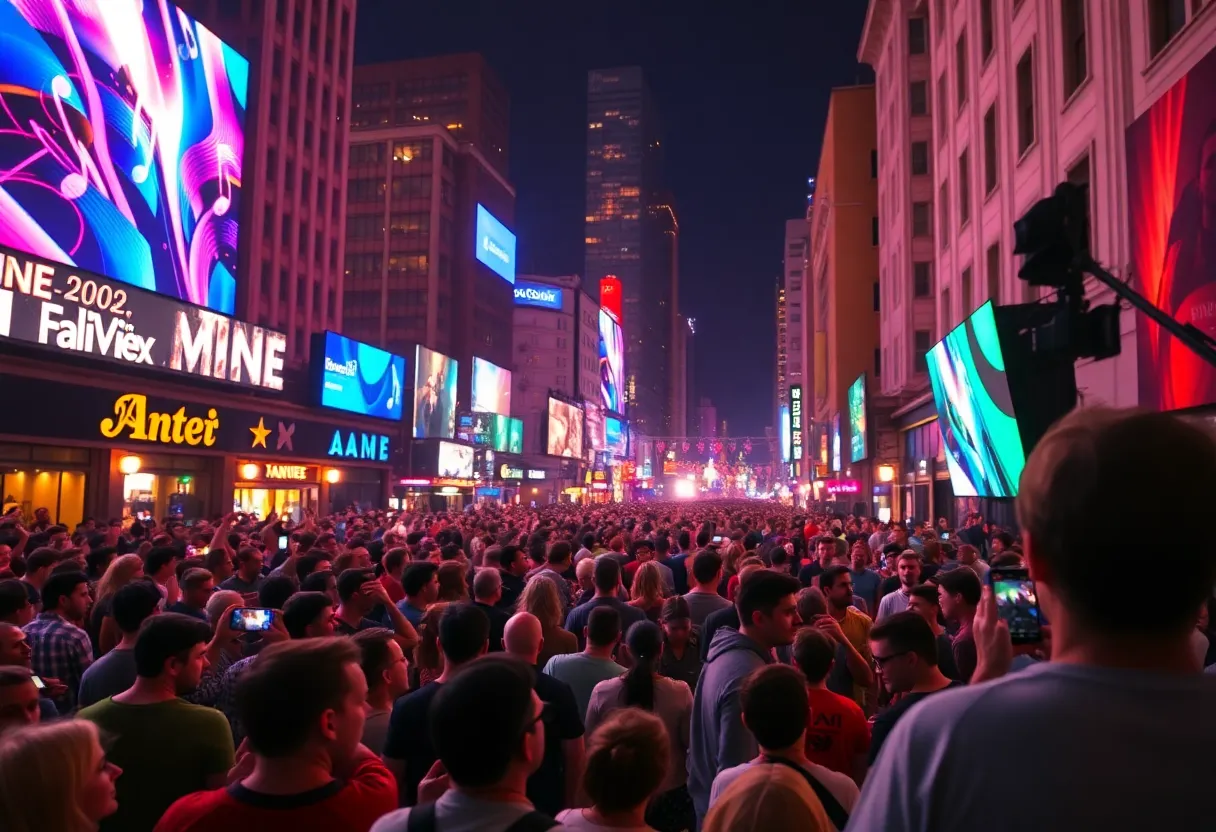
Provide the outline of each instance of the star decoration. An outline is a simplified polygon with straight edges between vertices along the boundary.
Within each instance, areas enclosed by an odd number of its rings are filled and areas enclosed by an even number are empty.
[[[264,427],[264,419],[260,417],[257,426],[250,428],[253,438],[251,447],[258,447],[267,448],[267,437],[273,431]]]

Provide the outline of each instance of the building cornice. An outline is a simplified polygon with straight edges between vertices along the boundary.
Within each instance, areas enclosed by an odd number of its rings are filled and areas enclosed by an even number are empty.
[[[897,4],[902,0],[870,0],[862,32],[857,55],[859,62],[875,67],[881,54],[887,30],[897,10]]]

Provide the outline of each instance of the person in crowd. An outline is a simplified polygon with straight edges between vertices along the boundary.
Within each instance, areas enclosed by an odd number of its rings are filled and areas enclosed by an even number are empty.
[[[714,780],[709,799],[711,809],[720,796],[751,767],[784,766],[796,771],[813,791],[835,830],[842,832],[859,794],[858,786],[849,775],[839,773],[814,762],[806,756],[807,729],[811,714],[806,678],[796,669],[783,664],[761,667],[747,676],[741,685],[742,720],[755,739],[759,752],[755,758],[721,771]]]
[[[540,672],[534,678],[534,688],[550,713],[551,723],[547,726],[545,754],[541,767],[528,779],[527,797],[538,809],[551,817],[564,808],[575,805],[578,798],[584,762],[583,720],[572,691],[568,685]],[[504,635],[505,652],[536,667],[541,647],[542,633],[540,622],[530,613],[517,613],[508,623]]]
[[[851,564],[850,573],[852,580],[854,593],[864,601],[868,610],[876,612],[878,607],[879,591],[882,579],[878,572],[870,568],[871,558],[871,551],[864,538],[860,538],[853,543],[850,552]]]
[[[586,558],[578,561],[575,565],[577,599],[574,606],[586,603],[592,599],[595,593],[594,580],[595,558]]]
[[[814,557],[810,563],[800,568],[798,578],[801,586],[806,587],[813,586],[815,580],[827,566],[831,565],[836,553],[836,544],[834,539],[829,536],[821,536],[814,541]]]
[[[586,558],[590,558],[594,556],[595,539],[594,535],[590,533],[586,533],[579,538],[580,548],[575,554],[573,560],[575,567]]]
[[[739,629],[740,621],[736,605],[732,603],[730,607],[722,609],[712,613],[706,618],[699,631],[700,657],[703,665],[708,659],[709,647],[715,634],[720,628]],[[750,576],[763,569],[763,564],[755,557],[751,562],[743,565],[737,576],[740,584]]]
[[[370,568],[350,568],[339,574],[338,583],[339,604],[334,617],[335,634],[351,636],[362,630],[377,628],[383,625],[369,616],[376,608],[381,607],[389,617],[396,638],[403,650],[412,650],[419,642],[418,634],[404,613],[390,601],[387,589],[378,581]]]
[[[113,597],[118,590],[143,575],[143,561],[138,554],[126,554],[119,557],[112,562],[95,587],[95,601],[89,616],[89,624],[86,630],[95,648],[95,657],[99,657],[115,647],[122,638],[122,634],[113,617],[112,608]]]
[[[161,610],[176,602],[180,594],[176,579],[176,566],[184,554],[176,545],[156,546],[145,556],[143,572],[144,576],[154,582],[162,597]]]
[[[568,685],[574,694],[580,719],[585,719],[592,692],[600,682],[620,676],[623,669],[612,657],[621,636],[620,615],[611,607],[601,607],[592,611],[584,635],[586,646],[583,652],[552,656],[543,667],[544,673]]]
[[[32,672],[28,667],[21,665],[8,665],[0,661],[0,734],[11,728],[21,727],[38,724],[42,721],[42,699]]]
[[[719,797],[700,828],[700,832],[764,832],[768,830],[799,830],[803,832],[830,832],[833,828],[818,797],[802,776],[793,769],[781,764],[750,767],[731,784]]]
[[[0,620],[0,665],[23,668],[33,673],[31,666],[32,652],[26,634],[18,625]],[[39,690],[39,698],[40,722],[47,722],[58,718],[59,714],[52,697],[60,696],[66,688],[59,680],[51,677],[39,677],[43,685]],[[28,606],[28,601],[23,594],[21,597]]]
[[[683,597],[689,607],[691,623],[695,627],[700,627],[711,613],[731,606],[730,602],[717,593],[717,589],[722,579],[723,565],[721,556],[714,550],[708,549],[694,555],[691,565],[691,573],[694,585]]]
[[[83,708],[127,690],[136,682],[137,674],[135,648],[142,623],[155,614],[161,599],[160,593],[151,581],[146,579],[134,581],[118,590],[113,597],[112,612],[123,638],[114,648],[92,663],[83,673],[79,689],[78,704]]]
[[[633,582],[638,570],[647,562],[654,562],[660,574],[663,595],[669,594],[674,591],[674,575],[670,567],[659,560],[657,554],[655,545],[650,539],[641,539],[634,542],[632,559],[623,568],[623,581],[631,590]]]
[[[420,642],[414,654],[417,673],[417,686],[421,687],[434,682],[443,672],[445,664],[443,654],[440,648],[440,623],[446,609],[451,605],[447,602],[437,602],[430,605],[419,626]]]
[[[408,557],[408,550],[403,547],[395,547],[385,552],[381,562],[383,572],[378,579],[385,586],[392,604],[397,604],[406,598],[402,581]]]
[[[650,621],[658,621],[664,599],[663,579],[656,562],[650,560],[642,564],[635,574],[631,587],[631,599],[629,605],[643,612]]]
[[[988,574],[990,568],[989,564],[982,560],[979,556],[979,552],[976,547],[969,544],[964,544],[958,547],[958,560],[959,564],[971,568],[977,575],[980,579],[982,585],[987,582]]]
[[[875,718],[872,726],[869,765],[873,766],[887,737],[900,719],[917,703],[935,694],[962,684],[945,676],[937,666],[937,646],[933,631],[918,613],[906,611],[894,615],[871,630],[872,653],[879,677],[888,691],[893,694],[900,694],[899,699]]]
[[[701,674],[702,665],[698,630],[692,626],[691,613],[687,602],[683,596],[674,596],[665,600],[661,615],[661,624],[663,632],[663,647],[658,668],[660,676],[685,683],[694,693]]]
[[[501,547],[498,561],[503,585],[503,596],[499,603],[502,608],[510,612],[515,610],[518,599],[523,593],[526,583],[525,577],[528,571],[528,561],[526,551],[519,546],[512,544],[506,544]]]
[[[660,565],[670,570],[672,578],[671,590],[677,595],[685,595],[689,590],[688,581],[687,562],[688,554],[681,552],[672,555],[671,546],[671,541],[667,534],[660,533],[655,539],[655,558]]]
[[[626,645],[631,663],[630,669],[624,674],[598,684],[593,691],[587,712],[586,725],[589,734],[613,714],[623,709],[638,709],[655,714],[663,725],[669,740],[667,747],[670,758],[659,792],[646,815],[646,822],[661,832],[675,832],[692,827],[695,817],[687,785],[687,757],[693,694],[686,683],[666,678],[658,673],[659,661],[663,648],[662,633],[659,627],[648,621],[633,624],[627,634]]]
[[[227,547],[210,548],[204,559],[204,568],[210,572],[217,587],[232,577],[236,573],[232,554]]]
[[[546,754],[545,704],[534,691],[534,671],[529,664],[502,653],[473,661],[435,694],[429,722],[424,728],[426,741],[433,746],[438,762],[430,773],[435,786],[443,791],[437,800],[389,813],[376,822],[371,832],[409,832],[420,829],[438,832],[525,832],[552,828],[553,820],[536,809],[527,796],[528,783],[541,766]],[[493,691],[494,707],[485,707],[486,691]]]
[[[255,597],[258,590],[265,579],[262,573],[264,562],[264,557],[262,552],[252,546],[246,546],[238,549],[236,559],[237,565],[235,574],[220,584],[220,588],[235,590],[248,597]]]
[[[832,565],[825,569],[818,578],[819,587],[827,604],[827,614],[807,623],[821,630],[845,650],[845,665],[853,681],[852,699],[863,708],[867,706],[867,694],[874,682],[869,644],[869,635],[873,624],[869,617],[852,606],[853,595],[852,572],[844,565]]]
[[[405,598],[396,605],[415,628],[419,626],[428,606],[436,601],[439,594],[438,565],[425,561],[412,563],[404,571],[402,581]]]
[[[398,641],[393,638],[393,631],[383,628],[370,628],[356,633],[353,637],[361,652],[361,666],[368,688],[365,712],[365,722],[361,741],[364,746],[375,751],[382,750],[387,736],[391,712],[394,702],[408,692],[408,660]]]
[[[562,627],[564,612],[560,595],[554,582],[543,577],[538,580],[534,578],[528,582],[518,600],[516,606],[517,612],[528,612],[537,618],[541,623],[544,642],[538,659],[542,668],[553,656],[576,653],[580,648],[580,642],[577,635]]]
[[[34,619],[36,610],[24,589],[20,580],[11,578],[0,581],[0,622],[11,624],[17,627],[23,627]]]
[[[500,571],[494,568],[481,568],[476,571],[473,581],[473,589],[474,603],[486,614],[490,621],[489,652],[498,652],[503,650],[502,639],[505,626],[510,614],[498,606],[503,593],[502,579]]]
[[[174,801],[197,790],[222,787],[235,758],[232,738],[223,715],[215,709],[190,704],[178,697],[197,687],[207,663],[207,651],[212,635],[207,624],[185,615],[170,613],[152,616],[140,630],[133,650],[137,677],[130,689],[80,710],[78,718],[95,723],[108,740],[108,757],[125,772],[118,784],[119,810],[101,823],[101,832],[149,832]]]
[[[826,681],[836,659],[838,645],[830,636],[813,627],[803,627],[797,634],[793,648],[794,663],[805,677],[810,711],[807,727],[805,753],[810,761],[850,777],[859,785],[863,782],[867,766],[870,737],[870,728],[863,710],[853,699],[839,695],[828,689]]]
[[[576,636],[580,647],[584,646],[582,639],[592,610],[601,607],[610,607],[616,610],[620,618],[623,631],[627,631],[632,624],[646,619],[646,612],[620,600],[617,594],[621,579],[621,567],[618,559],[607,556],[598,556],[595,561],[595,595],[590,601],[572,610],[566,618],[565,629]]]
[[[977,661],[976,645],[973,630],[973,621],[981,596],[982,585],[979,578],[971,569],[938,572],[937,581],[941,612],[946,620],[957,625],[958,629],[952,640],[952,652],[959,680],[968,683],[974,673]]]
[[[217,589],[208,600],[205,608],[207,619],[213,630],[217,627],[220,619],[226,611],[235,606],[239,608],[243,603],[243,599],[240,594],[233,590],[221,590]]]
[[[443,608],[438,628],[438,638],[443,657],[443,671],[435,680],[400,698],[394,703],[384,744],[381,753],[383,761],[395,778],[401,805],[411,806],[418,802],[418,786],[436,759],[436,753],[430,737],[430,710],[436,694],[468,664],[488,650],[489,622],[484,613],[473,604],[450,604]]]
[[[360,664],[360,650],[351,638],[325,637],[275,644],[266,648],[239,684],[238,699],[242,723],[249,727],[247,747],[236,767],[231,786],[188,795],[175,802],[156,826],[154,832],[231,832],[235,830],[295,830],[322,829],[364,832],[397,805],[396,783],[374,752],[360,744],[365,718],[367,686]]]
[[[38,676],[58,679],[67,688],[54,701],[61,714],[69,714],[76,710],[80,682],[84,672],[93,661],[92,645],[86,632],[71,622],[83,620],[91,603],[87,578],[83,572],[74,571],[52,575],[42,587],[43,612],[23,628],[32,651],[31,667]]]
[[[921,560],[919,555],[911,549],[905,549],[899,554],[896,567],[899,584],[898,588],[883,596],[879,603],[875,623],[881,623],[888,617],[894,614],[906,611],[911,588],[921,582]],[[906,539],[906,530],[896,526],[897,531],[901,531]]]
[[[123,771],[107,759],[97,727],[86,720],[63,720],[50,724],[41,724],[9,731],[0,736],[0,829],[10,832],[92,832],[118,809],[115,782]]]
[[[209,599],[215,590],[214,578],[210,572],[202,568],[192,568],[186,570],[179,581],[180,597],[177,602],[166,607],[166,611],[189,615],[203,621],[207,621],[206,612],[206,606]]]
[[[25,559],[25,574],[19,578],[31,604],[37,609],[44,609],[41,595],[43,587],[51,575],[52,568],[63,559],[62,551],[48,547],[41,547],[31,552]]]
[[[458,560],[448,560],[440,563],[438,570],[436,574],[439,587],[437,600],[441,602],[470,602],[469,590],[467,582],[467,565]]]
[[[562,604],[563,614],[574,606],[574,596],[572,588],[566,576],[572,569],[572,550],[570,544],[564,541],[558,541],[549,546],[544,567],[534,573],[528,580],[532,581],[537,577],[543,577],[553,582],[558,591]]]
[[[953,640],[940,623],[941,608],[939,591],[936,584],[922,584],[910,589],[908,611],[917,613],[928,623],[936,639],[939,670],[948,678],[966,682],[960,673],[955,658]]]
[[[800,582],[791,576],[760,569],[741,583],[736,606],[740,623],[738,631],[724,628],[715,634],[696,692],[691,721],[688,773],[688,788],[693,800],[698,820],[703,820],[708,809],[712,781],[722,770],[745,762],[756,755],[756,740],[742,725],[739,693],[742,679],[753,670],[775,661],[774,648],[792,644],[799,622],[795,601]]]

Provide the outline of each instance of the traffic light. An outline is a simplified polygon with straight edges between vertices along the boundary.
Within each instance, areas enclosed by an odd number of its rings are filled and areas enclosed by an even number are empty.
[[[1079,186],[1066,182],[1058,185],[1052,196],[1040,200],[1020,219],[1015,222],[1015,254],[1025,255],[1025,260],[1017,275],[1035,286],[1069,287],[1079,284],[1082,278],[1082,267],[1089,258],[1086,201],[1086,191]]]

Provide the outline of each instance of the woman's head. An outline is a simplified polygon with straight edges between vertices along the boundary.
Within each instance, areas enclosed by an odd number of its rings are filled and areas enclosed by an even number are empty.
[[[84,720],[69,720],[13,730],[0,737],[0,827],[9,832],[40,832],[53,829],[68,832],[83,832],[96,829],[99,821],[117,811],[114,782],[122,770],[106,761],[96,725]]]
[[[663,722],[654,715],[635,708],[625,708],[614,712],[594,731],[588,742],[583,783],[588,795],[601,813],[610,814],[627,812],[647,802],[660,788],[666,776],[669,762],[669,739]]]
[[[467,581],[467,570],[464,564],[457,560],[449,560],[441,564],[438,570],[439,593],[438,601],[457,602],[470,600]]]
[[[662,574],[657,563],[653,561],[642,563],[635,575],[632,584],[632,599],[636,601],[644,601],[648,607],[657,606],[662,603],[664,588]]]
[[[443,660],[439,640],[439,623],[444,610],[449,606],[447,602],[437,602],[428,607],[420,623],[419,632],[420,641],[417,648],[416,659],[420,669],[441,670],[443,665]]]
[[[547,577],[539,577],[531,580],[527,583],[517,602],[516,611],[532,613],[541,623],[543,628],[556,628],[561,626],[563,621],[563,606],[556,586]]]
[[[117,558],[110,563],[97,586],[97,601],[112,595],[135,578],[143,574],[144,563],[139,554],[127,554]]]

